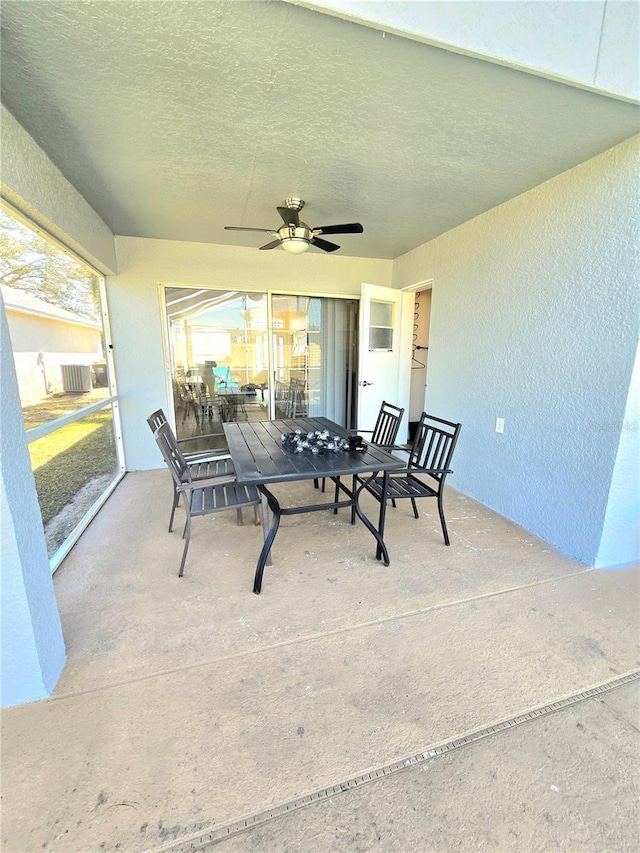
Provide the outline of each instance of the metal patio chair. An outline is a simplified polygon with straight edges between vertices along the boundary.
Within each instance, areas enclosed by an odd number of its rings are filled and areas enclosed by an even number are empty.
[[[237,513],[238,524],[242,524],[242,507],[254,506],[254,518],[257,526],[260,522],[258,507],[261,503],[261,498],[256,486],[239,486],[233,473],[207,477],[195,478],[192,473],[193,466],[188,464],[180,449],[169,424],[165,422],[155,430],[154,437],[173,478],[175,493],[182,498],[186,515],[186,521],[183,533],[185,543],[178,576],[182,578],[190,541],[191,527],[191,519],[195,517],[235,509]],[[265,536],[268,529],[268,520],[263,517],[263,532]],[[168,531],[172,531],[173,513]]]
[[[392,405],[383,400],[373,430],[359,430],[358,433],[367,434],[371,434],[370,443],[375,445],[383,449],[389,449],[394,447],[401,422],[405,409]],[[336,496],[334,500],[338,501],[338,493],[340,488],[339,483],[340,478],[334,478],[336,486],[335,492]],[[325,492],[325,479],[322,480],[322,491]],[[316,486],[318,481],[314,481]]]
[[[189,467],[192,480],[196,481],[224,475],[234,475],[234,470],[230,455],[226,450],[183,451],[181,447],[182,454]],[[192,441],[213,437],[209,435],[201,435],[180,439],[176,438],[162,409],[158,409],[147,418],[147,422],[154,436],[159,427],[167,425],[178,447]],[[172,507],[169,523],[169,532],[172,528],[175,511],[180,500],[180,495],[174,484],[174,491]]]
[[[381,503],[379,531],[383,537],[387,501],[391,500],[395,508],[396,501],[407,498],[411,500],[415,519],[420,518],[415,500],[426,497],[436,498],[445,545],[450,545],[443,507],[443,490],[447,474],[452,473],[450,466],[462,424],[446,421],[423,412],[419,421],[409,456],[407,467],[404,471],[389,473],[386,494],[383,494],[383,477],[377,477],[365,483],[365,489]]]

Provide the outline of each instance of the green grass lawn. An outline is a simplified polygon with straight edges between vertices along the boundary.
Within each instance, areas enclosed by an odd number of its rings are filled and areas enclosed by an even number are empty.
[[[29,449],[43,520],[45,525],[63,509],[87,482],[110,471],[116,472],[117,460],[113,429],[111,408],[107,407],[103,411],[95,412],[46,436],[31,443]],[[79,400],[77,396],[62,395],[50,399],[24,410],[25,427],[29,429],[63,415],[95,400],[85,395]]]

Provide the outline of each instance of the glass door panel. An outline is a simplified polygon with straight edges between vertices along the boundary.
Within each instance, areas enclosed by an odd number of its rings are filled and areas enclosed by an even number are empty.
[[[228,421],[269,419],[269,380],[267,321],[267,295],[263,293],[176,288],[165,288],[165,301],[169,332],[176,425],[179,438],[208,436],[207,446],[224,446],[222,423]],[[187,449],[198,449],[196,442]]]
[[[281,294],[272,296],[272,322],[273,380],[274,417],[282,418],[325,416],[350,429],[354,422],[357,309],[357,301],[353,300]]]
[[[166,287],[164,291],[169,337],[176,428],[179,438],[195,438],[188,450],[225,447],[223,424],[227,421],[262,420],[311,416],[325,416],[351,429],[355,424],[357,351],[357,300],[281,294],[271,295],[271,324],[269,328],[267,294],[177,287]]]

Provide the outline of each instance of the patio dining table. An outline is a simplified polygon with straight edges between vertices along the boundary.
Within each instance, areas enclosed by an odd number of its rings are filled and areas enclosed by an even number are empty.
[[[379,530],[384,530],[385,501],[381,501],[378,528],[371,522],[360,507],[359,496],[367,481],[378,474],[383,473],[385,491],[388,472],[403,469],[404,462],[374,445],[368,445],[364,451],[331,451],[315,454],[309,451],[294,453],[282,440],[282,436],[299,430],[303,433],[328,431],[331,437],[348,438],[352,433],[326,418],[307,418],[238,423],[224,423],[223,427],[238,483],[242,485],[256,485],[271,513],[271,523],[258,559],[253,591],[260,594],[263,574],[282,516],[349,507],[373,535],[377,543],[376,556],[389,566],[389,554]],[[335,479],[345,499],[283,508],[270,488],[273,484],[304,480],[351,477],[351,488],[340,480]]]

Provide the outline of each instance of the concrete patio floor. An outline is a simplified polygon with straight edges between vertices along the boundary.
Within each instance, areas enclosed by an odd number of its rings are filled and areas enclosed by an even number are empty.
[[[238,528],[233,512],[195,520],[185,578],[176,578],[182,545],[179,532],[166,533],[171,490],[167,471],[128,474],[57,572],[54,581],[69,657],[52,699],[3,711],[2,776],[2,849],[8,853],[42,850],[66,852],[214,849],[222,851],[464,851],[491,850],[636,851],[640,846],[638,799],[638,683],[634,681],[356,788],[346,781],[453,739],[638,671],[639,568],[593,571],[563,556],[508,521],[451,489],[445,499],[452,546],[444,547],[433,502],[423,502],[416,522],[407,503],[389,511],[387,535],[391,567],[376,562],[374,541],[361,523],[352,528],[346,511],[283,518],[260,597],[250,591],[263,532],[249,520]],[[265,822],[214,845],[203,842],[208,830],[341,784],[345,791]],[[313,486],[301,482],[278,489],[284,504],[304,501]]]

